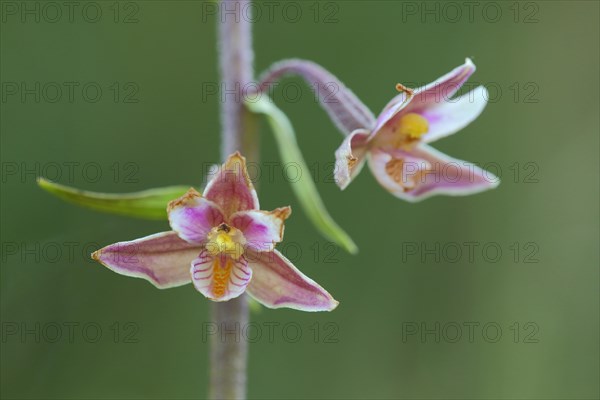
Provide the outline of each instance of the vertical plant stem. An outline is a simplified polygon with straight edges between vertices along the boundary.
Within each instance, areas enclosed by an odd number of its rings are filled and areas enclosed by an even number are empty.
[[[248,6],[249,0],[224,0],[219,3],[218,38],[219,63],[223,94],[221,108],[222,143],[221,154],[222,161],[236,151],[240,151],[249,161],[258,162],[257,135],[255,117],[247,111],[243,105],[242,93],[244,88],[253,78],[253,57],[251,23],[247,19]],[[240,334],[242,328],[248,323],[249,315],[247,296],[243,295],[227,302],[212,303],[212,319],[218,328],[218,333],[211,336],[209,397],[213,399],[246,399],[247,366],[248,344]]]
[[[247,343],[240,335],[241,329],[248,321],[248,306],[247,297],[244,295],[226,302],[212,303],[212,318],[218,327],[218,334],[211,335],[209,399],[246,399]]]
[[[243,90],[253,80],[253,57],[251,24],[246,18],[251,7],[248,7],[250,0],[224,0],[219,4],[220,16],[218,25],[219,49],[219,60],[221,75],[221,89],[223,102],[221,111],[222,135],[222,159],[225,160],[229,155],[237,150],[242,152],[245,135],[245,121],[247,112],[244,107],[241,97]]]

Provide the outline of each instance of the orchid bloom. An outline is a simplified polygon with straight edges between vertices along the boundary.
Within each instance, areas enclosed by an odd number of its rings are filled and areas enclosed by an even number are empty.
[[[459,131],[479,116],[486,104],[487,90],[481,86],[455,99],[451,98],[475,70],[475,66],[469,58],[464,64],[426,86],[413,90],[398,84],[397,88],[401,93],[388,103],[370,128],[359,128],[352,131],[345,139],[336,152],[336,182],[342,189],[346,188],[367,160],[371,171],[380,184],[395,196],[413,202],[438,194],[455,195],[467,195],[496,187],[500,180],[492,174],[468,162],[452,158],[430,147],[429,143]]]
[[[291,213],[290,207],[279,208],[269,212],[260,210],[256,192],[248,175],[244,157],[237,153],[230,156],[225,163],[208,183],[202,195],[192,188],[183,196],[169,203],[167,210],[172,231],[159,233],[139,239],[110,245],[94,253],[92,257],[119,274],[146,279],[158,288],[171,288],[193,282],[196,289],[212,301],[226,301],[239,296],[245,291],[262,304],[271,308],[287,307],[305,311],[331,311],[339,304],[327,291],[302,273],[273,246],[283,239],[284,221]]]

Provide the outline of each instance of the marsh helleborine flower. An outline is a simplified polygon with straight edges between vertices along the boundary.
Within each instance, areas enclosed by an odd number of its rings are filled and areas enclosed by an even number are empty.
[[[245,291],[262,304],[271,308],[287,307],[307,311],[328,311],[334,309],[338,303],[327,291],[302,273],[274,247],[283,237],[284,221],[291,213],[290,207],[279,208],[270,212],[259,210],[258,198],[248,175],[244,158],[237,153],[230,156],[222,167],[208,183],[202,195],[192,188],[184,196],[171,202],[168,207],[169,222],[173,231],[160,233],[132,241],[113,244],[94,253],[92,257],[119,274],[147,279],[158,288],[175,287],[192,282],[197,290],[212,301],[224,301],[237,297]]]
[[[388,103],[372,125],[353,130],[346,138],[336,152],[336,182],[342,189],[346,188],[367,160],[373,174],[380,184],[395,196],[410,201],[418,201],[435,194],[458,195],[470,194],[496,187],[500,180],[492,174],[468,162],[452,158],[430,147],[429,143],[459,131],[475,119],[486,105],[487,92],[483,85],[457,98],[451,99],[475,70],[475,65],[468,58],[464,64],[430,84],[414,90],[398,85],[399,94]]]

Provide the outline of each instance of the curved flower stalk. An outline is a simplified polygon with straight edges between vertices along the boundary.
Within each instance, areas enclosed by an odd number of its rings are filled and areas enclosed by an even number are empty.
[[[427,85],[413,90],[397,84],[397,89],[401,92],[388,103],[375,120],[366,119],[361,127],[356,127],[362,106],[356,106],[357,102],[362,105],[349,90],[329,73],[325,74],[321,68],[308,61],[294,60],[278,63],[265,75],[265,83],[290,72],[297,73],[310,82],[316,82],[321,86],[326,85],[326,79],[332,79],[339,91],[332,101],[345,103],[345,107],[339,104],[334,107],[321,101],[336,124],[347,136],[335,153],[336,159],[335,178],[339,187],[344,190],[367,162],[374,176],[383,187],[396,197],[412,202],[416,202],[437,194],[452,195],[467,195],[494,188],[499,185],[499,178],[471,163],[450,157],[430,147],[429,143],[459,131],[479,116],[486,104],[487,92],[483,85],[457,98],[452,97],[476,69],[470,58],[465,60],[465,64]],[[354,124],[341,125],[339,121],[353,120]],[[347,127],[355,127],[350,133]]]
[[[359,98],[338,79],[332,74],[319,65],[310,61],[298,59],[282,60],[274,64],[259,78],[259,89],[265,91],[278,80],[288,75],[300,75],[316,93],[320,103],[340,130],[348,135],[356,129],[373,127],[375,123],[375,117],[368,107],[361,102]]]
[[[258,198],[247,173],[245,160],[238,152],[229,157],[222,167],[208,183],[202,195],[192,188],[184,196],[170,202],[168,206],[169,221],[173,231],[159,233],[132,241],[112,244],[94,253],[92,257],[119,274],[146,279],[158,288],[167,288],[179,286],[192,282],[198,291],[213,301],[226,301],[239,296],[245,291],[262,304],[271,308],[287,307],[305,311],[331,311],[339,304],[327,291],[302,273],[274,247],[283,238],[284,222],[292,210],[287,206],[270,212],[259,210]]]

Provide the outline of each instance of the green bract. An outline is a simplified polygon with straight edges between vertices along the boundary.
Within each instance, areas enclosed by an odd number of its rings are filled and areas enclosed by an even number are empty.
[[[290,184],[301,206],[316,228],[327,238],[341,246],[353,255],[358,252],[357,246],[345,231],[340,228],[327,211],[320,197],[316,187],[311,177],[304,174],[300,179]],[[288,118],[273,102],[264,92],[256,99],[244,101],[246,106],[252,112],[265,114],[275,136],[281,158],[284,163],[294,163],[305,171],[309,170],[297,143],[294,130]]]
[[[68,202],[98,211],[115,214],[146,219],[159,220],[167,220],[167,214],[166,210],[168,202],[183,195],[189,188],[189,186],[172,186],[145,190],[143,191],[121,194],[102,193],[82,190],[55,183],[40,177],[37,181],[38,185],[43,189],[56,196]]]

